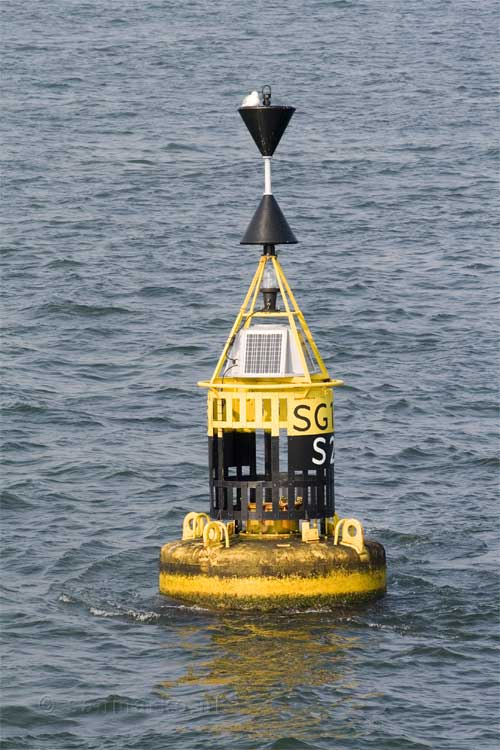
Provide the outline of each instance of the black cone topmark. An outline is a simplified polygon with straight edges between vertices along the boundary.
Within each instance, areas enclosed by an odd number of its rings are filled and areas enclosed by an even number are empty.
[[[267,105],[269,106],[247,107],[241,107],[238,110],[252,137],[263,156],[272,156],[277,147],[288,124],[295,111],[295,107],[283,106]]]

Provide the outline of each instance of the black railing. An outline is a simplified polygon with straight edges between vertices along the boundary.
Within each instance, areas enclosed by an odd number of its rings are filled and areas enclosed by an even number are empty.
[[[277,520],[319,518],[332,516],[334,512],[334,498],[333,471],[326,470],[310,475],[305,471],[296,476],[281,471],[273,480],[262,477],[212,479],[210,483],[211,497],[211,517],[219,519],[243,521],[250,520]]]

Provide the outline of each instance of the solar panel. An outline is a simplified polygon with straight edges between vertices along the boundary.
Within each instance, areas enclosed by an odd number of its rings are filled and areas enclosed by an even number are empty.
[[[281,374],[281,366],[283,339],[283,333],[270,333],[264,332],[254,333],[248,332],[246,336],[245,361],[245,373],[249,375],[266,374],[273,374],[277,375]]]

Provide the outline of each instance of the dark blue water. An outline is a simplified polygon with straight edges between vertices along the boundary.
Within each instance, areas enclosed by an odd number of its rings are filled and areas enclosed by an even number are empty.
[[[306,750],[492,749],[498,747],[498,442],[497,169],[497,4],[491,0],[353,0],[263,3],[63,0],[3,1],[3,363],[3,747],[39,750],[195,748]],[[337,393],[337,501],[340,514],[357,516],[388,551],[389,589],[386,599],[362,610],[288,615],[220,614],[181,606],[156,594],[159,545],[179,535],[183,513],[207,507],[205,396],[194,384],[211,373],[257,261],[258,250],[238,245],[262,192],[262,160],[235,110],[244,95],[266,82],[273,85],[273,100],[298,107],[276,156],[272,186],[301,245],[284,249],[280,257],[332,374],[347,382]]]

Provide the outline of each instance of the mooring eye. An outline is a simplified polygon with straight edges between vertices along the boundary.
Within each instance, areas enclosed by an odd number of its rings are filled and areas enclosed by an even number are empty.
[[[264,106],[268,106],[270,105],[271,95],[271,86],[269,85],[264,85],[262,89],[263,104]]]

